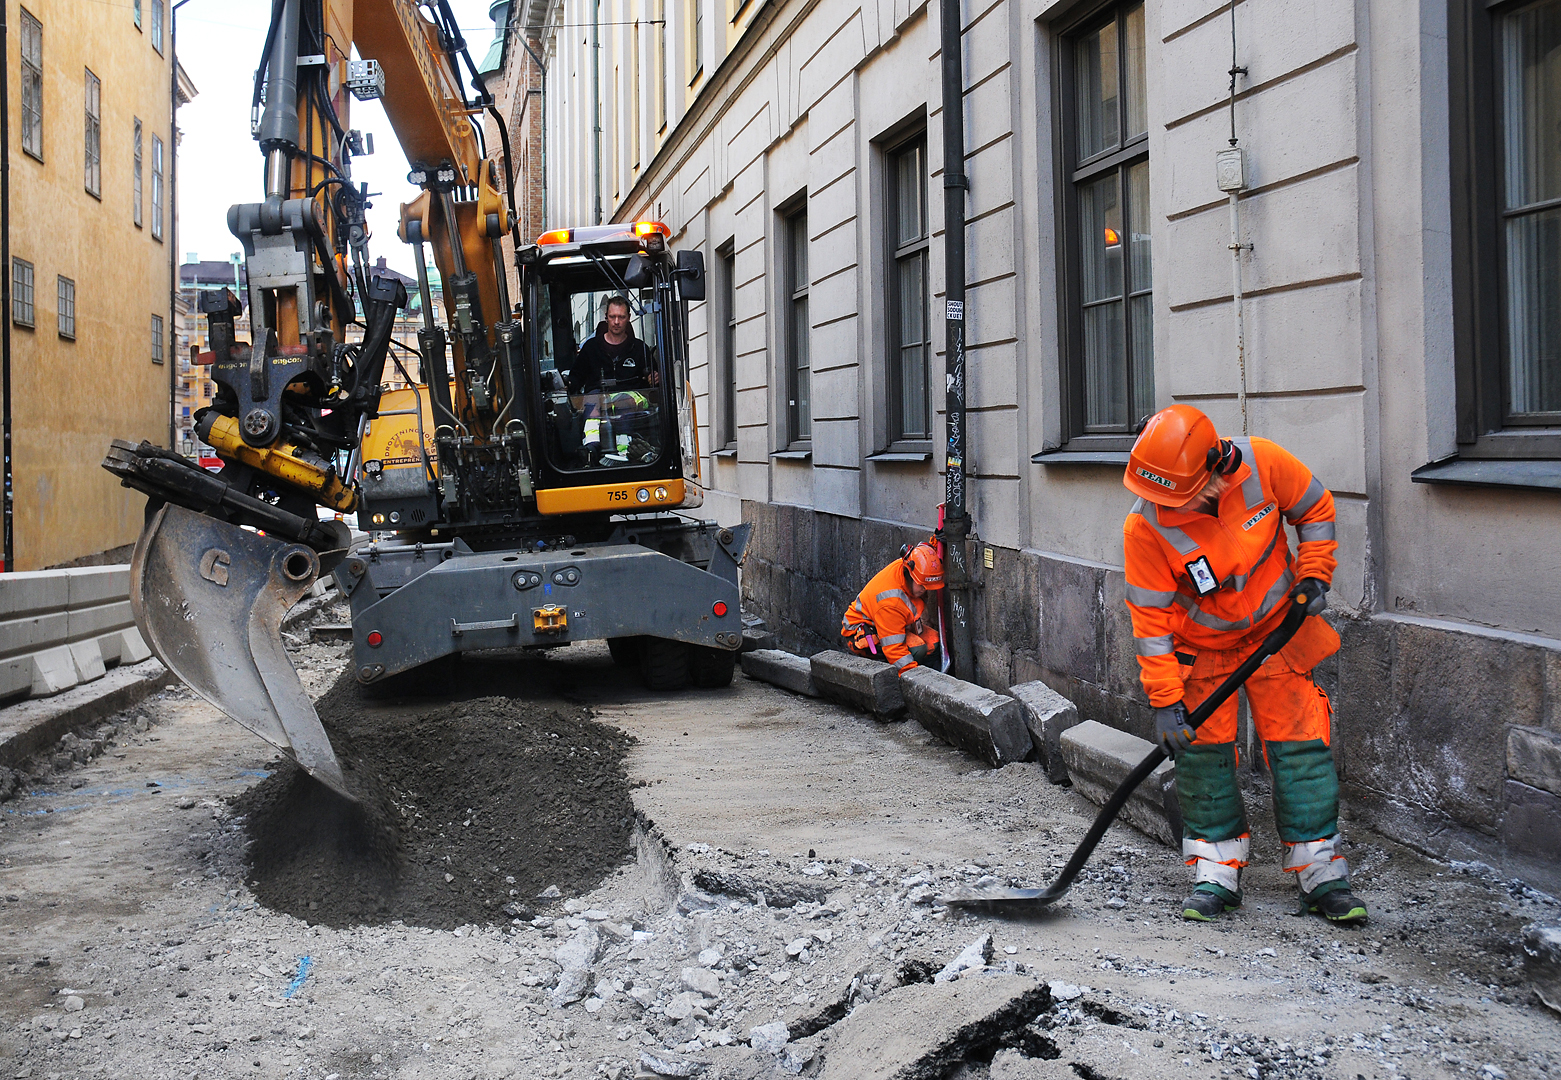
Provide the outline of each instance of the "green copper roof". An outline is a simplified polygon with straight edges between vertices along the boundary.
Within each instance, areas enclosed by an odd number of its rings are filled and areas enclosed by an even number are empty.
[[[495,24],[495,36],[486,54],[477,66],[478,73],[485,76],[498,71],[502,67],[504,59],[509,10],[511,6],[511,0],[491,0],[489,13]]]

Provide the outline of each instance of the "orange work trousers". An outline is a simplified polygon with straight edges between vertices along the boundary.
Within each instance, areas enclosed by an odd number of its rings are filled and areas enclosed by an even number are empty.
[[[1257,737],[1266,743],[1322,740],[1326,746],[1331,740],[1331,709],[1326,693],[1313,682],[1312,672],[1318,663],[1338,650],[1341,642],[1337,633],[1322,617],[1308,617],[1288,644],[1253,673],[1243,685]],[[1192,663],[1182,665],[1187,710],[1195,710],[1251,653],[1261,641],[1259,637],[1245,648],[1228,650],[1205,650],[1197,653]],[[1233,694],[1197,730],[1196,745],[1234,743],[1237,731],[1237,697]],[[1190,654],[1185,646],[1177,642],[1176,651],[1182,659]]]

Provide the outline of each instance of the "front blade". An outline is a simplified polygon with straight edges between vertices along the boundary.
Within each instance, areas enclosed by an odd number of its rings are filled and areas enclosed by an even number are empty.
[[[348,799],[353,799],[319,718],[281,643],[280,628],[284,615],[309,589],[319,573],[319,559],[309,547],[275,539],[168,503],[156,513],[139,538],[132,563],[131,605],[139,630],[163,663],[203,698],[298,763],[304,769]]]

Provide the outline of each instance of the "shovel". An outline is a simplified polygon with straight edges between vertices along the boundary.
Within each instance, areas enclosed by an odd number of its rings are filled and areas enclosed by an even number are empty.
[[[1037,909],[1051,905],[1066,894],[1105,833],[1135,790],[1168,756],[1163,746],[1157,745],[1124,780],[1102,807],[1092,825],[1054,882],[1044,889],[971,889],[940,896],[938,901],[950,905],[986,905],[1014,910]],[[1296,597],[1280,625],[1266,636],[1259,646],[1187,719],[1188,725],[1195,730],[1213,714],[1257,669],[1266,659],[1281,650],[1295,634],[1306,617],[1306,597]]]

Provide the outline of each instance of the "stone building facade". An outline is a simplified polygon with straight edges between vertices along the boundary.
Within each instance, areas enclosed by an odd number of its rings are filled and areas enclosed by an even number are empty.
[[[1423,849],[1556,884],[1561,851],[1561,387],[1560,149],[1542,136],[1561,88],[1558,0],[1501,8],[1463,0],[1391,9],[1354,0],[1126,0],[966,0],[963,7],[970,501],[975,526],[977,681],[996,687],[1038,677],[1075,700],[1083,715],[1143,734],[1149,726],[1124,599],[1120,526],[1133,501],[1120,484],[1135,419],[1172,401],[1197,404],[1228,434],[1268,435],[1296,453],[1335,494],[1341,551],[1329,611],[1345,644],[1318,673],[1335,704],[1337,750],[1354,814]],[[706,253],[710,298],[690,310],[707,511],[756,523],[744,596],[794,649],[834,644],[841,611],[864,579],[932,525],[943,492],[940,6],[906,0],[556,0],[538,4],[547,93],[548,226],[653,217],[671,226],[673,245]]]
[[[177,370],[175,284],[174,109],[196,91],[174,62],[171,6],[164,0],[82,5],[51,0],[6,0],[6,36],[8,213],[3,223],[9,251],[5,354],[10,370],[11,466],[14,570],[31,570],[95,557],[134,542],[141,528],[144,497],[121,487],[100,465],[111,438],[146,439],[167,447],[175,434],[170,411]]]

